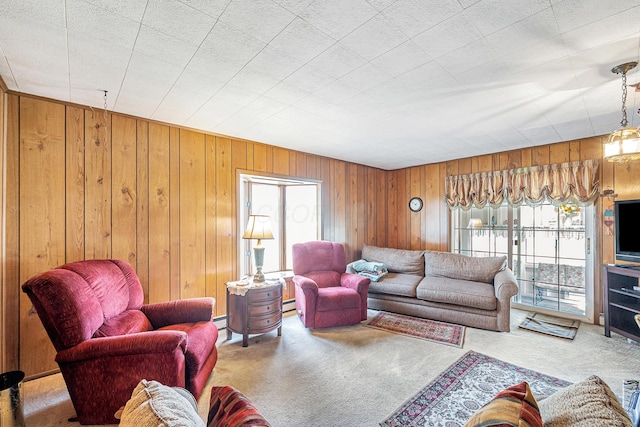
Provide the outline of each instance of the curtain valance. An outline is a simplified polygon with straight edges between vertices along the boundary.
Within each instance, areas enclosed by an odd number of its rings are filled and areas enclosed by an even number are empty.
[[[568,203],[584,206],[592,204],[599,194],[599,187],[598,160],[589,160],[506,170],[451,176],[446,177],[445,184],[445,201],[452,210],[458,207],[468,211],[471,207],[482,208],[488,204],[493,207],[498,208],[505,200],[512,206],[519,206],[523,204],[534,206],[540,204],[546,200],[557,206]]]

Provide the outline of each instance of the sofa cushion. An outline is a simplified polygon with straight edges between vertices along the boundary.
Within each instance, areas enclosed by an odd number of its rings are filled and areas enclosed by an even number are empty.
[[[538,403],[545,427],[562,427],[566,426],[579,427],[608,427],[612,426],[627,427],[634,426],[612,391],[604,381],[597,376],[593,375],[578,383],[573,384],[552,394]]]
[[[454,279],[443,277],[431,277],[427,276],[417,285],[416,298],[429,301],[482,309],[492,311],[497,309],[497,301],[493,285],[482,282]]]
[[[185,351],[185,357],[187,372],[199,372],[206,364],[210,354],[214,351],[218,334],[218,330],[214,322],[208,321],[200,321],[202,322],[184,323],[170,325],[157,330],[166,330],[181,331],[187,333],[187,345]]]
[[[446,252],[430,251],[425,251],[424,255],[426,276],[445,277],[464,280],[492,283],[495,276],[498,272],[505,269],[507,265],[506,260],[506,256],[494,257],[471,257],[460,254]]]
[[[176,387],[168,387],[156,381],[148,381],[143,379],[135,388],[121,415],[119,427],[154,427],[161,426],[174,427],[205,426],[197,411],[197,405],[195,399],[187,390]]]
[[[316,307],[317,311],[326,311],[343,310],[351,308],[360,308],[361,296],[356,290],[350,288],[339,286],[332,286],[334,287],[318,288],[318,294],[317,305]]]
[[[153,327],[145,314],[139,310],[127,310],[105,321],[101,327],[94,333],[93,337],[105,337],[123,335],[134,333],[152,331]]]
[[[410,274],[388,273],[385,277],[377,282],[371,282],[369,286],[369,292],[390,294],[395,295],[411,297],[415,298],[417,294],[416,289],[423,277],[421,276]]]
[[[411,274],[424,276],[424,264],[423,251],[387,248],[365,245],[362,251],[362,258],[368,261],[379,262],[383,263],[390,273],[395,273]]]
[[[521,382],[502,391],[496,395],[493,399],[474,414],[466,423],[465,427],[517,426],[522,427],[542,427],[543,425],[537,403],[533,395],[527,382]]]

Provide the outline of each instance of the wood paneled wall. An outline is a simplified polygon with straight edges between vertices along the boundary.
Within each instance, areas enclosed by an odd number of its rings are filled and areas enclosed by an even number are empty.
[[[389,171],[257,143],[215,135],[118,114],[107,114],[106,123],[103,111],[9,92],[1,108],[6,109],[6,138],[1,141],[6,149],[4,195],[6,206],[2,220],[5,241],[2,274],[5,300],[1,320],[4,332],[2,342],[3,370],[21,369],[30,376],[56,369],[53,349],[27,297],[20,290],[20,284],[33,275],[69,261],[110,257],[124,259],[135,267],[143,286],[147,303],[202,296],[216,297],[216,316],[225,315],[225,283],[238,277],[237,174],[240,170],[322,180],[323,239],[344,243],[349,261],[359,258],[363,244],[409,249],[448,250],[449,212],[444,201],[444,180],[447,175],[494,170],[601,157],[602,138],[578,140]],[[639,177],[640,162],[624,165],[602,164],[602,187],[612,186],[622,198],[640,197]],[[600,216],[598,224],[599,263],[613,261],[613,237],[603,235]],[[415,195],[424,199],[424,209],[416,213],[409,211],[408,200]],[[285,298],[294,298],[291,285]]]

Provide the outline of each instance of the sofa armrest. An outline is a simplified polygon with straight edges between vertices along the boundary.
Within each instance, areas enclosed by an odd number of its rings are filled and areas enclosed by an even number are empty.
[[[136,333],[113,337],[107,337],[93,338],[85,341],[73,347],[58,352],[56,356],[56,362],[61,363],[77,362],[84,360],[141,354],[170,353],[178,349],[183,353],[186,347],[187,341],[187,332],[179,331],[161,330],[163,331],[155,331]]]
[[[343,273],[341,276],[341,286],[350,288],[356,290],[360,294],[366,294],[370,283],[370,279],[363,276],[358,275],[349,273]]]
[[[346,266],[346,273],[352,274],[356,274],[356,272],[353,266],[356,261],[355,261],[348,263]]]
[[[182,323],[186,323],[204,321],[212,321],[214,312],[215,303],[215,299],[210,297],[204,297],[202,298],[193,298],[149,304],[141,306],[141,311],[146,315],[153,326],[157,329],[165,326]]]
[[[506,302],[510,301],[511,297],[515,296],[518,292],[518,286],[517,281],[513,272],[509,268],[505,268],[497,273],[494,279],[494,285],[495,295],[497,299],[501,301]]]

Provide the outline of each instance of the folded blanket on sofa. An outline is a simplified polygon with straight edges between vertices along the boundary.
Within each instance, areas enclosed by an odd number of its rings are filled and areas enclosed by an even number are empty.
[[[379,262],[370,262],[362,259],[352,263],[353,269],[357,272],[368,271],[372,272],[383,271],[387,271],[387,270],[383,263]]]
[[[362,259],[352,263],[353,268],[357,274],[368,278],[372,281],[377,282],[381,278],[385,276],[388,272],[388,271],[384,264],[380,262],[370,262]]]

